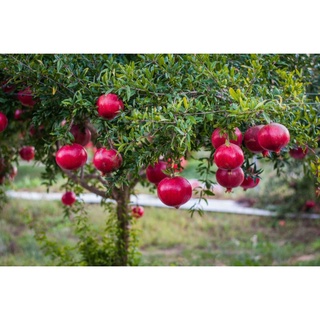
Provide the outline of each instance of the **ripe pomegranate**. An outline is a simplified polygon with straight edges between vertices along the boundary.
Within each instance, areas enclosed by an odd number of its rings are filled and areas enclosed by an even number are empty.
[[[282,148],[283,148],[289,143],[290,139],[290,135],[288,130],[284,125],[277,123],[271,123],[266,125],[262,128],[261,129],[258,134],[258,141],[261,146],[265,149],[269,151],[273,151],[279,154]]]
[[[8,124],[8,120],[6,115],[4,113],[0,112],[0,132],[3,132],[6,128]]]
[[[307,153],[308,153],[308,149],[306,147],[305,151],[304,149],[300,147],[295,147],[297,148],[291,149],[290,148],[289,153],[292,158],[296,159],[301,160],[306,157]]]
[[[144,208],[140,206],[136,206],[132,207],[132,216],[136,218],[141,218],[144,214]]]
[[[23,160],[29,161],[33,159],[34,159],[35,152],[35,148],[32,146],[25,146],[21,148],[19,152],[20,156]]]
[[[226,133],[222,134],[220,133],[221,129],[219,128],[218,128],[214,130],[211,137],[211,142],[214,148],[216,148],[216,149],[223,144],[225,144],[226,141],[228,137],[228,134]],[[237,128],[236,129],[235,127],[234,132],[236,136],[236,140],[230,140],[230,144],[231,143],[238,145],[240,147],[242,143],[242,135],[241,131]]]
[[[55,159],[59,167],[66,170],[76,170],[85,165],[85,164],[87,160],[87,153],[84,147],[78,144],[75,143],[71,145],[66,145],[62,147],[57,151]]]
[[[17,120],[23,120],[23,115],[26,111],[25,110],[17,109],[16,111],[15,109],[14,115],[14,119]]]
[[[229,193],[233,190],[231,189],[241,185],[244,179],[244,173],[241,167],[238,167],[238,168],[231,170],[218,169],[216,173],[216,179],[219,185],[220,185],[226,188],[226,192]]]
[[[20,101],[22,105],[29,107],[33,107],[35,105],[36,101],[34,100],[33,99],[32,91],[30,87],[28,87],[23,90],[19,91],[17,95],[18,100]]]
[[[159,160],[159,161],[152,166],[153,165],[149,165],[146,170],[146,176],[149,182],[153,183],[156,185],[158,185],[160,181],[167,177],[167,175],[162,171],[167,169],[167,162]]]
[[[94,155],[93,159],[93,163],[96,168],[104,174],[117,170],[122,164],[123,160],[121,155],[117,150],[113,149],[107,149],[103,147],[97,150]]]
[[[217,148],[214,154],[214,161],[218,168],[224,169],[227,170],[231,170],[241,166],[244,161],[244,155],[242,149],[238,146],[232,143],[228,144],[224,144]]]
[[[182,205],[189,201],[192,195],[192,187],[189,181],[183,177],[178,176],[174,177],[167,177],[160,181],[157,187],[157,193],[159,198],[162,202],[168,206],[174,207],[178,209]]]
[[[73,126],[72,124],[70,131],[74,137],[74,142],[83,146],[87,145],[91,139],[91,132],[88,128],[79,126],[79,125],[74,124]]]
[[[8,79],[7,81],[3,81],[1,84],[1,87],[4,93],[10,93],[15,89],[15,85],[6,84],[8,83]]]
[[[254,188],[259,184],[260,180],[260,179],[256,177],[255,179],[249,176],[245,177],[241,185],[240,185],[243,189],[245,191],[250,188]]]
[[[108,93],[110,94],[105,94],[100,96],[97,101],[98,112],[99,114],[102,118],[110,120],[116,117],[117,114],[122,110],[124,110],[124,105],[121,99],[115,94],[114,94]]]
[[[309,210],[313,208],[316,204],[315,201],[311,200],[307,200],[305,203],[305,206],[307,210]]]
[[[74,192],[70,191],[66,191],[68,192],[65,192],[62,196],[61,200],[63,204],[67,206],[71,206],[76,200],[76,196]]]
[[[256,125],[258,126],[254,126],[247,129],[244,135],[244,143],[247,148],[247,149],[253,153],[261,153],[262,151],[263,156],[267,156],[269,152],[263,148],[261,146],[258,141],[258,134],[260,130],[265,126],[263,125]]]

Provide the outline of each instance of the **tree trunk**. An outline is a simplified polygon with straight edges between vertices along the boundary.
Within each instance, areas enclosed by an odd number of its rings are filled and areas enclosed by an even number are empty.
[[[122,188],[118,188],[114,190],[114,197],[117,203],[116,213],[117,213],[118,224],[119,228],[119,232],[117,241],[118,261],[119,265],[123,266],[127,266],[128,264],[129,243],[130,239],[130,219],[129,212],[130,192],[130,188],[127,186],[123,186]]]

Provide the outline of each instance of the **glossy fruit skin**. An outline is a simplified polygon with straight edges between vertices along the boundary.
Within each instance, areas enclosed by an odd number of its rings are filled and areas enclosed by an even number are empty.
[[[21,148],[19,152],[20,156],[23,160],[29,161],[33,159],[34,159],[35,152],[35,148],[32,146],[25,146]]]
[[[230,193],[232,190],[232,188],[235,188],[241,185],[244,179],[244,173],[241,167],[238,167],[238,168],[231,170],[218,169],[216,173],[216,179],[218,184],[226,188],[226,193]]]
[[[144,208],[140,206],[136,206],[132,207],[132,216],[136,218],[141,218],[144,214]]]
[[[157,189],[157,193],[159,198],[162,202],[168,206],[174,207],[178,209],[182,205],[189,201],[192,195],[192,187],[189,181],[183,177],[178,176],[174,177],[166,177],[158,184]]]
[[[217,148],[214,154],[214,161],[218,168],[224,169],[227,170],[231,170],[235,169],[243,164],[244,160],[244,155],[242,149],[238,146],[234,144],[230,143],[229,145],[225,144],[224,144]]]
[[[241,185],[240,185],[243,189],[245,192],[247,189],[254,188],[259,184],[260,180],[259,178],[255,178],[255,179],[249,176],[248,176],[246,177],[245,177]]]
[[[20,101],[22,105],[29,107],[33,107],[35,105],[36,101],[33,100],[32,91],[30,87],[28,87],[23,90],[19,91],[17,95],[18,100]]]
[[[263,148],[262,147],[259,143],[258,140],[258,134],[260,131],[264,126],[265,125],[257,125],[247,129],[244,135],[244,139],[243,140],[244,144],[250,152],[255,153],[261,153],[265,156],[269,155],[268,154],[268,151]]]
[[[97,150],[94,155],[93,159],[93,163],[96,168],[104,174],[109,173],[116,170],[121,167],[123,160],[121,155],[117,150],[113,149],[108,149],[104,147],[98,149]]]
[[[74,124],[73,126],[72,124],[70,131],[71,133],[74,137],[74,142],[83,146],[87,145],[91,139],[91,132],[88,128],[79,126],[79,125]]]
[[[0,113],[0,132],[2,132],[6,129],[8,124],[8,120],[5,114],[1,112]]]
[[[67,206],[71,206],[76,200],[76,196],[74,192],[70,191],[66,191],[68,192],[65,192],[62,196],[61,200],[63,204]]]
[[[100,96],[97,101],[97,105],[98,109],[97,110],[100,116],[105,119],[110,120],[116,117],[121,110],[124,110],[124,105],[121,99],[115,94],[110,93],[105,95],[105,94]]]
[[[290,134],[288,130],[284,125],[277,123],[271,123],[267,125],[266,125],[262,128],[261,129],[258,134],[258,141],[261,146],[265,149],[269,151],[273,151],[279,154],[282,148],[283,148],[289,143],[290,139]]]
[[[85,164],[87,160],[87,153],[84,147],[78,144],[75,143],[70,145],[66,145],[62,147],[57,151],[55,159],[56,159],[56,162],[60,168],[67,170],[76,170],[85,165]]]
[[[217,148],[222,145],[225,144],[226,141],[228,136],[227,133],[226,133],[221,136],[220,133],[221,130],[222,129],[218,128],[214,130],[211,137],[211,142],[214,148],[218,149]],[[241,131],[237,128],[234,129],[237,140],[230,140],[230,144],[231,143],[238,145],[240,147],[243,139]]]
[[[169,177],[161,170],[166,170],[167,168],[167,162],[159,160],[159,161],[152,166],[153,165],[149,165],[146,170],[146,176],[149,182],[153,183],[156,185],[158,185],[164,178]]]
[[[308,149],[302,150],[304,149],[300,147],[296,147],[298,148],[290,149],[289,152],[290,156],[295,159],[300,160],[304,159],[306,156],[308,152]]]

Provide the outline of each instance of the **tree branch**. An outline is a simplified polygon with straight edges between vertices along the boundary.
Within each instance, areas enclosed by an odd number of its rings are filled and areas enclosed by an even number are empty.
[[[90,185],[83,180],[85,179],[82,179],[76,175],[67,170],[61,168],[66,175],[76,183],[80,185],[87,190],[97,195],[103,197],[101,198],[106,198],[106,193],[93,186]]]

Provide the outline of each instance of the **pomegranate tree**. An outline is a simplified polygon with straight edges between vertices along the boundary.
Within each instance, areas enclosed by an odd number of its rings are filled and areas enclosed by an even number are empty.
[[[75,256],[88,265],[134,265],[137,260],[134,255],[138,246],[131,222],[131,195],[137,193],[136,186],[140,184],[158,193],[161,201],[173,207],[177,207],[191,199],[192,188],[185,178],[176,176],[180,170],[175,163],[167,164],[168,158],[178,162],[182,155],[192,156],[198,151],[200,155],[195,168],[201,184],[196,188],[201,199],[210,194],[213,161],[226,177],[232,177],[239,170],[237,178],[241,177],[241,167],[247,171],[247,160],[251,163],[255,158],[253,154],[257,152],[244,137],[244,146],[241,150],[240,134],[255,125],[265,124],[254,139],[266,152],[284,148],[283,130],[272,136],[273,129],[266,135],[259,134],[273,123],[280,123],[290,130],[292,144],[287,147],[308,145],[309,150],[315,150],[303,162],[306,168],[318,177],[319,157],[317,137],[320,131],[319,111],[305,95],[306,72],[296,73],[296,68],[308,71],[315,67],[310,56],[304,55],[300,61],[298,56],[274,55],[206,55],[145,54],[133,55],[124,54],[98,55],[57,54],[0,55],[0,83],[4,81],[18,88],[17,92],[7,93],[0,89],[1,110],[8,118],[7,128],[1,133],[0,146],[1,156],[8,162],[17,160],[20,145],[34,146],[37,152],[36,161],[45,166],[45,183],[50,188],[60,173],[66,181],[63,188],[80,192],[88,191],[102,197],[101,206],[109,213],[106,229],[96,237],[91,234],[90,222],[81,216],[87,209],[80,203],[71,207],[62,207],[65,212],[74,212],[81,223],[72,225],[81,241],[72,252],[67,252],[58,262],[66,265],[75,262],[62,260]],[[91,133],[91,144],[79,140],[72,124],[87,128],[83,133],[87,138]],[[273,156],[272,152],[266,161],[279,166],[294,159]],[[21,122],[14,121],[14,112],[18,109],[26,111]],[[214,128],[219,128],[230,137],[213,135]],[[33,126],[38,129],[43,125],[45,129],[36,135],[33,129],[25,134]],[[301,60],[310,63],[301,69]],[[219,147],[215,140],[223,140]],[[89,162],[85,146],[90,152]],[[309,117],[303,117],[307,109]],[[199,208],[191,208],[192,214]],[[0,188],[3,196],[5,188]],[[181,175],[189,173],[184,170]]]

